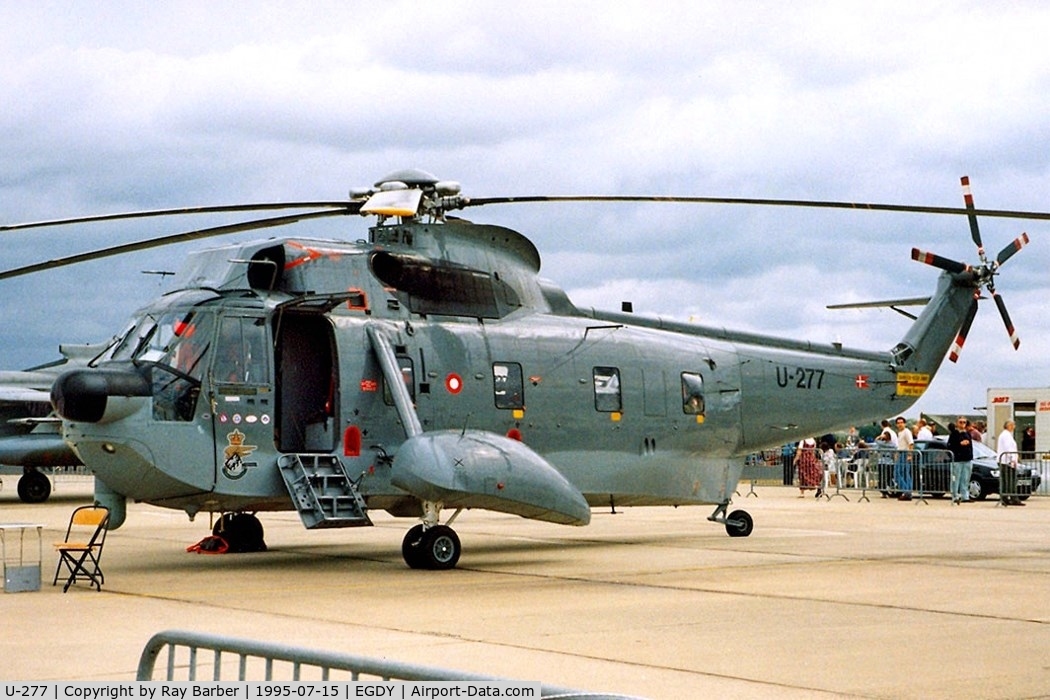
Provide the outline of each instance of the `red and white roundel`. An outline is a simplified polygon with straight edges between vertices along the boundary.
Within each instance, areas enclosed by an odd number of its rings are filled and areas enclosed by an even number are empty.
[[[463,387],[463,380],[457,373],[449,373],[445,380],[445,386],[448,392],[452,394],[459,394]]]

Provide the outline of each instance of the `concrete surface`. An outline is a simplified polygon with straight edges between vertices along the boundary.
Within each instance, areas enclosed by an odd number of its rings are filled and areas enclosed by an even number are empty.
[[[401,561],[400,542],[411,522],[375,513],[376,528],[311,532],[303,529],[295,513],[262,514],[270,552],[214,556],[186,553],[185,548],[210,532],[206,515],[191,524],[183,513],[130,504],[126,525],[110,534],[103,560],[106,582],[101,593],[79,584],[64,595],[51,582],[57,560],[50,543],[60,540],[73,507],[90,499],[90,483],[62,483],[48,504],[23,506],[9,477],[0,493],[0,522],[41,521],[45,527],[42,590],[0,595],[0,678],[11,680],[132,680],[143,644],[158,630],[182,629],[311,647],[600,691],[664,698],[723,696],[735,698],[1029,698],[1050,694],[1050,499],[1035,496],[1024,508],[1002,508],[993,501],[957,506],[945,501],[915,501],[799,498],[797,489],[769,486],[734,501],[756,520],[750,538],[729,538],[721,526],[705,521],[710,508],[629,508],[614,515],[597,510],[588,528],[565,527],[483,512],[465,512],[455,524],[465,549],[458,569],[447,572],[412,571]]]

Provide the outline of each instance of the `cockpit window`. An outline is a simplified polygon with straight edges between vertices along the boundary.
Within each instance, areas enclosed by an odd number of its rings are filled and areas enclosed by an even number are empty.
[[[214,315],[191,310],[170,312],[159,317],[145,316],[118,340],[110,353],[113,360],[136,360],[156,362],[167,365],[198,379],[203,376],[202,358],[211,341],[214,327]]]
[[[149,335],[156,326],[154,319],[148,316],[129,326],[111,350],[110,359],[117,360],[129,360],[134,359],[134,355],[144,342],[143,338]]]
[[[123,353],[135,331],[138,326],[138,321],[133,321],[119,334],[113,337],[107,348],[96,358],[92,362],[92,364],[100,360],[106,360],[113,359]]]
[[[267,333],[263,319],[247,317],[224,317],[221,321],[217,342],[212,377],[216,383],[244,384],[264,384],[269,382],[269,371]]]
[[[205,366],[203,359],[212,339],[214,331],[214,315],[207,313],[191,312],[164,315],[148,332],[139,335],[137,359],[151,360],[156,362],[152,370],[153,390],[153,416],[155,420],[168,421],[189,421],[193,419]]]
[[[213,333],[214,319],[211,314],[196,314],[190,313],[172,325],[173,336],[165,342],[163,362],[197,379],[202,379],[204,371],[203,357],[211,342]]]

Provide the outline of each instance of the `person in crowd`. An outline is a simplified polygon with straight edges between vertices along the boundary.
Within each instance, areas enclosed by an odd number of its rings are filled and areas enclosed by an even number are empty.
[[[931,428],[925,419],[920,418],[916,426],[916,431],[915,438],[919,440],[933,440],[933,433]]]
[[[985,436],[983,432],[977,428],[977,424],[967,419],[966,424],[966,431],[971,435],[971,440],[975,443],[985,443]]]
[[[794,459],[797,451],[797,447],[795,443],[785,443],[781,449],[781,456],[783,475],[783,485],[788,486],[794,484]]]
[[[816,497],[822,496],[821,486],[823,475],[822,464],[817,452],[817,446],[814,438],[807,438],[798,444],[794,459],[794,464],[797,469],[800,497],[805,497],[807,490],[816,489]]]
[[[997,455],[1001,472],[1000,485],[1000,499],[1004,506],[1022,506],[1026,504],[1017,496],[1017,480],[1018,450],[1016,441],[1013,435],[1015,424],[1013,420],[1006,420],[997,441]]]
[[[967,420],[960,416],[953,425],[949,425],[949,436],[947,442],[948,449],[952,452],[951,480],[950,485],[951,496],[953,505],[969,502],[969,485],[972,473],[973,449],[973,442],[970,434],[966,429]]]
[[[892,455],[877,456],[878,482],[883,498],[888,498],[888,492],[893,480],[893,476],[890,472],[890,467],[894,462]],[[896,451],[896,434],[890,429],[888,420],[882,420],[883,430],[875,439],[874,446],[877,450],[884,450],[888,452]]]
[[[834,474],[835,482],[836,486],[843,486],[840,481],[842,476],[838,468],[838,460],[836,446],[825,440],[820,445],[820,451],[822,464],[826,478],[820,491],[826,489],[831,486],[831,475]]]
[[[1033,426],[1029,426],[1023,431],[1021,442],[1021,455],[1022,459],[1034,459],[1035,455],[1035,429]]]
[[[851,426],[848,431],[845,441],[845,448],[852,453],[859,447],[860,439],[856,426]]]
[[[913,488],[912,475],[912,451],[914,447],[914,437],[904,417],[896,417],[897,436],[896,445],[898,452],[895,471],[896,482],[900,492],[899,500],[911,501]]]

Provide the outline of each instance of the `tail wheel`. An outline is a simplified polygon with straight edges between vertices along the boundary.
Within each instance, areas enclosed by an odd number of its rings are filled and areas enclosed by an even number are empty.
[[[727,532],[730,537],[747,537],[753,532],[753,520],[749,513],[743,510],[736,510],[729,514],[725,522],[725,527]]]

